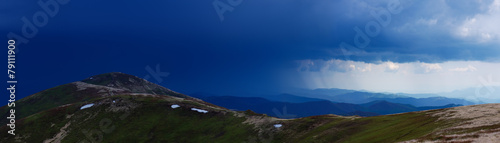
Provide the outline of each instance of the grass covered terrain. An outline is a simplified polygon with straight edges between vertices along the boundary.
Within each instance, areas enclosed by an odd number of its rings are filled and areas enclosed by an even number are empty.
[[[232,112],[220,112],[215,110],[211,110],[205,114],[190,110],[192,107],[201,108],[207,108],[203,106],[199,106],[189,103],[192,101],[167,101],[162,98],[150,97],[117,96],[113,97],[97,99],[85,103],[96,103],[93,107],[81,110],[79,108],[85,104],[77,103],[68,106],[55,108],[35,114],[19,121],[17,131],[23,139],[22,140],[28,142],[43,142],[44,140],[53,138],[64,129],[64,133],[60,136],[62,142],[96,141],[109,142],[165,142],[169,141],[182,142],[234,142],[232,141],[242,142],[246,140],[252,135],[256,134],[253,125],[243,123],[246,119],[243,117],[234,116]],[[15,138],[11,137],[2,139],[2,142],[15,142]],[[174,103],[182,106],[174,110],[170,107]],[[0,131],[6,131],[6,125]]]
[[[17,140],[29,142],[41,142],[49,140],[53,141],[72,142],[86,141],[91,142],[270,142],[394,142],[405,141],[414,139],[439,140],[440,136],[431,134],[436,130],[451,126],[452,122],[438,121],[436,117],[427,115],[432,112],[437,112],[441,110],[435,110],[423,112],[415,112],[391,115],[360,118],[352,116],[348,117],[332,115],[315,116],[289,120],[274,119],[250,111],[238,112],[231,111],[200,101],[164,96],[119,95],[115,96],[98,98],[83,102],[74,103],[70,105],[53,108],[30,116],[19,121],[17,131],[20,135]],[[3,137],[2,142],[16,142],[16,138],[9,136]],[[208,110],[206,114],[193,111],[190,108],[196,108]],[[80,107],[89,103],[96,104],[89,108],[80,111]],[[284,124],[282,128],[276,129],[271,125],[278,122]],[[260,124],[244,122],[252,118],[257,118],[256,122],[264,122]],[[181,105],[181,108],[171,109],[173,104]],[[7,127],[3,126],[0,131],[7,132]]]
[[[58,86],[27,97],[20,100],[16,102],[16,116],[18,119],[23,118],[38,112],[46,110],[66,104],[78,102],[87,100],[90,98],[95,97],[91,94],[86,94],[83,92],[75,92],[77,87],[69,83],[64,85]],[[3,116],[7,116],[8,110],[7,106],[3,106],[0,110],[0,114],[3,114]],[[0,123],[4,124],[5,120],[1,120]],[[88,91],[88,93],[92,93],[95,91]]]
[[[368,117],[324,115],[293,119],[279,119],[260,114],[249,110],[240,112],[232,111],[170,90],[156,85],[140,86],[144,80],[120,74],[112,75],[112,80],[108,83],[106,79],[107,74],[90,78],[85,81],[111,85],[105,86],[79,82],[67,84],[52,88],[19,100],[16,104],[16,137],[5,133],[10,129],[6,125],[0,126],[0,131],[6,134],[0,134],[0,143],[31,142],[181,142],[299,142],[357,142],[361,143],[372,142],[399,142],[403,141],[470,142],[477,139],[487,139],[476,141],[481,142],[495,140],[496,135],[500,136],[500,104],[487,104],[389,115]],[[0,114],[7,116],[7,109],[5,105],[0,110]],[[208,111],[208,113],[200,113],[191,109],[194,108]],[[80,110],[81,107],[93,103],[92,107]],[[172,94],[159,95],[155,91]],[[180,105],[175,109],[171,108],[172,104]],[[279,129],[273,126],[277,124],[283,124]],[[123,83],[127,88],[118,89]],[[142,93],[129,91],[149,91]]]
[[[310,117],[289,121],[287,124],[294,126],[287,128],[281,134],[280,141],[301,142],[397,142],[420,138],[440,128],[444,128],[448,125],[443,122],[437,121],[437,117],[428,116],[425,112],[413,112],[409,113],[361,118],[351,117],[344,117],[332,115],[329,115]]]
[[[67,104],[86,101],[92,99],[118,94],[129,93],[149,93],[159,95],[166,95],[184,98],[190,98],[188,96],[178,93],[172,91],[134,76],[121,73],[107,73],[105,74],[97,75],[90,79],[91,78],[86,79],[81,82],[74,82],[54,87],[26,97],[15,102],[16,104],[16,118],[20,119],[39,112]],[[9,115],[7,106],[0,107],[0,115],[5,117]],[[6,120],[0,120],[0,124],[7,124]],[[112,86],[106,86],[106,84],[110,84]]]

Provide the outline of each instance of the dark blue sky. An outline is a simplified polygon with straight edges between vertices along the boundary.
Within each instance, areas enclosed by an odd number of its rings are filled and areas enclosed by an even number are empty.
[[[84,79],[92,75],[110,72],[121,72],[143,77],[149,75],[146,66],[154,68],[160,64],[160,71],[170,73],[161,83],[153,78],[149,80],[183,93],[199,92],[241,93],[277,91],[290,86],[301,87],[302,80],[286,80],[297,76],[290,72],[298,68],[297,61],[312,60],[312,61],[337,59],[346,60],[338,45],[343,42],[353,45],[354,27],[364,28],[367,23],[376,19],[369,12],[387,9],[387,4],[394,1],[382,1],[374,2],[359,0],[352,1],[348,0],[289,1],[285,0],[242,0],[241,4],[232,7],[234,11],[224,13],[224,20],[221,21],[213,5],[213,1],[172,1],[160,0],[144,1],[134,0],[124,1],[72,0],[61,6],[54,17],[50,17],[46,25],[38,28],[38,33],[26,43],[19,45],[18,61],[19,93],[18,98],[23,97],[54,86]],[[353,53],[348,60],[379,64],[389,61],[393,63],[409,63],[413,62],[440,63],[451,61],[464,61],[497,62],[499,53],[498,44],[499,29],[481,23],[494,23],[497,13],[493,1],[475,2],[456,2],[464,5],[455,4],[445,1],[416,1],[400,0],[403,10],[398,14],[393,14],[389,25],[382,28],[380,34],[371,38],[370,44],[359,53]],[[20,0],[1,0],[0,13],[1,23],[0,32],[7,42],[7,34],[11,32],[21,35],[23,25],[22,16],[31,20],[36,12],[43,11],[36,1]],[[228,4],[226,0],[219,0],[223,3]]]

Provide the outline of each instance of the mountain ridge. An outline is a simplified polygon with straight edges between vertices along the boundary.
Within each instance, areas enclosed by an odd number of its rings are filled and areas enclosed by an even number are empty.
[[[380,93],[364,91],[349,90],[343,89],[331,88],[333,89],[317,89],[311,90],[305,89],[288,91],[286,93],[299,96],[329,100],[335,102],[341,102],[357,104],[362,104],[374,101],[380,100],[384,100],[395,103],[407,104],[411,104],[415,106],[442,106],[450,104],[455,104],[470,105],[479,104],[464,99],[444,97],[442,96],[436,95],[432,97],[426,97],[418,98],[407,96],[412,94],[406,94],[398,93],[400,94],[386,93]]]
[[[500,104],[487,104],[456,107],[369,117],[349,116],[342,116],[330,114],[291,119],[283,119],[271,117],[248,110],[244,111],[231,111],[226,108],[185,95],[180,97],[172,95],[163,95],[144,90],[154,88],[138,88],[137,91],[151,92],[146,93],[132,92],[119,89],[125,89],[136,86],[126,86],[122,88],[118,86],[110,87],[79,82],[75,82],[45,90],[32,97],[39,100],[22,99],[18,102],[30,102],[21,106],[34,105],[46,105],[48,101],[52,107],[16,120],[16,136],[0,134],[0,142],[173,142],[319,142],[482,142],[500,140]],[[365,106],[378,106],[390,104],[386,101],[376,101]],[[10,128],[5,125],[0,126],[0,132],[7,132]],[[337,108],[348,108],[349,104],[339,103]],[[311,106],[320,103],[333,103],[328,101],[316,101]],[[85,85],[85,89],[75,84]],[[75,99],[65,99],[70,97]]]
[[[388,102],[384,100],[374,101],[363,104],[339,103],[326,100],[313,101],[297,103],[291,102],[284,102],[274,101],[261,97],[249,97],[227,96],[218,96],[211,94],[204,95],[196,94],[190,94],[193,96],[214,104],[238,111],[243,111],[249,109],[260,113],[264,113],[270,116],[284,118],[296,118],[327,114],[346,115],[351,116],[355,115],[362,116],[371,116],[391,114],[406,112],[418,111],[454,107],[463,105],[451,104],[440,106],[428,106],[416,107],[412,105]],[[285,112],[283,108],[286,108],[287,112],[295,116],[288,117],[284,117],[281,112]]]
[[[140,93],[149,93],[155,95],[169,95],[184,98],[193,98],[188,96],[172,91],[164,87],[160,86],[138,77],[117,72],[107,73],[93,76],[83,80],[57,86],[31,95],[21,99],[16,102],[17,106],[15,110],[19,111],[18,117],[22,118],[35,113],[52,108],[71,103],[73,102],[84,101],[96,98],[121,94]],[[10,113],[7,112],[7,106],[0,107],[0,115],[6,116]],[[0,120],[1,125],[7,122],[4,120]],[[114,80],[119,79],[121,80]]]

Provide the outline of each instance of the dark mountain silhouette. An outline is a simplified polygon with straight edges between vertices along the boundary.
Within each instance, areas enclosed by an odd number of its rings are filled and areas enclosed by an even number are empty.
[[[196,97],[208,102],[231,109],[239,111],[252,110],[259,113],[263,113],[272,116],[282,118],[294,118],[311,116],[328,114],[345,115],[372,116],[408,112],[426,110],[460,106],[460,105],[453,104],[441,106],[416,107],[412,105],[406,104],[393,103],[381,100],[382,101],[375,101],[363,104],[337,103],[325,100],[298,103],[282,102],[272,101],[259,97],[247,97],[225,96],[216,96],[209,94],[204,96],[200,94],[194,94],[190,96]],[[291,116],[284,116],[282,112],[286,112]]]
[[[304,90],[306,89],[295,92],[297,93],[289,93],[297,96],[301,96],[320,99],[329,100],[335,102],[340,102],[357,104],[361,104],[370,102],[374,101],[383,100],[394,103],[409,104],[415,106],[444,106],[450,104],[472,105],[476,104],[476,103],[462,99],[442,97],[438,96],[434,97],[416,98],[407,96],[405,96],[410,94],[397,94],[379,93],[375,93],[362,91],[358,91],[337,89],[326,89]]]

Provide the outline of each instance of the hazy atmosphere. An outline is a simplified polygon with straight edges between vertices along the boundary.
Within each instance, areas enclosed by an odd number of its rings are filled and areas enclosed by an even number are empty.
[[[397,93],[449,93],[455,91],[465,93],[460,97],[477,98],[497,98],[500,82],[500,29],[496,24],[500,18],[500,1],[417,1],[403,0],[399,1],[327,0],[292,2],[282,0],[272,1],[238,1],[232,5],[210,1],[185,2],[177,1],[154,1],[148,2],[130,1],[121,3],[97,1],[72,1],[60,6],[45,18],[36,14],[44,8],[35,2],[24,0],[3,0],[9,4],[0,6],[3,21],[0,30],[8,38],[18,38],[19,60],[19,78],[25,80],[18,85],[23,88],[19,96],[26,96],[51,87],[102,73],[119,71],[142,77],[149,76],[148,80],[184,93],[206,92],[224,94],[261,94],[285,92],[292,88],[335,88]],[[163,73],[161,78],[150,76],[155,72]]]

